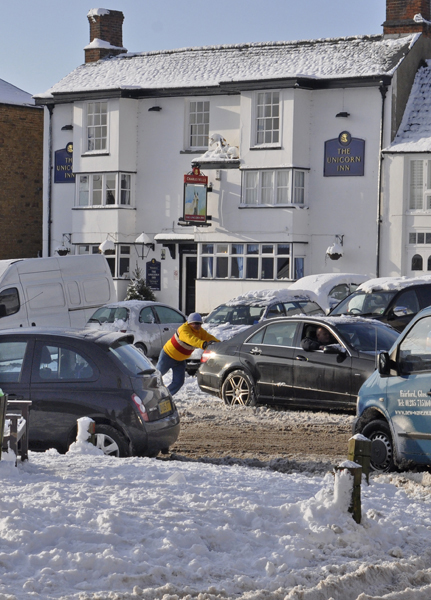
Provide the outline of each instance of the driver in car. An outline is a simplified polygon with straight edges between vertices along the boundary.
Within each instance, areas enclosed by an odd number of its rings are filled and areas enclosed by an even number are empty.
[[[310,337],[306,337],[301,340],[301,347],[306,351],[323,350],[325,346],[337,343],[332,335],[326,328],[322,327],[318,327],[316,330],[316,340]]]

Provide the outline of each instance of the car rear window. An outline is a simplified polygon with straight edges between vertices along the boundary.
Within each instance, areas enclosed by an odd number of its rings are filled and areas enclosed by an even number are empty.
[[[100,324],[107,323],[113,323],[117,320],[127,321],[129,317],[129,310],[124,307],[102,307],[96,311],[89,320],[89,322],[99,322]]]
[[[130,344],[125,341],[121,341],[108,349],[124,367],[133,375],[139,375],[143,372],[154,368],[152,364],[145,355],[141,351],[131,344]]]

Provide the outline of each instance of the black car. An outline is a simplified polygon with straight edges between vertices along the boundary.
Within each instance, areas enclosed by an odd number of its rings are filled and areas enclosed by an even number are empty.
[[[29,435],[29,446],[33,451],[54,448],[65,453],[76,438],[78,419],[85,416],[95,420],[97,445],[107,454],[119,456],[154,456],[167,450],[178,439],[180,424],[176,407],[158,372],[141,351],[132,345],[133,337],[118,333],[91,330],[75,331],[33,328],[0,331],[0,387],[10,399],[31,400]]]
[[[431,305],[431,283],[426,283],[416,278],[397,278],[378,278],[361,284],[356,291],[340,302],[331,312],[331,316],[347,315],[358,316],[375,319],[390,325],[400,333],[419,311]]]
[[[361,385],[375,369],[376,353],[381,350],[388,350],[399,336],[397,331],[377,321],[347,317],[334,318],[298,316],[273,319],[258,324],[224,342],[211,345],[203,354],[197,378],[200,389],[223,399],[226,404],[239,404],[248,405],[259,403],[309,408],[355,409],[356,395]],[[317,350],[310,350],[310,346],[316,345],[318,328],[325,330],[331,343]]]

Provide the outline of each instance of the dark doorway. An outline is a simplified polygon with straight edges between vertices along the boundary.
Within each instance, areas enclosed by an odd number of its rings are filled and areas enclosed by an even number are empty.
[[[196,288],[197,266],[197,255],[189,255],[183,254],[184,278],[183,312],[187,315],[195,311],[196,301]]]

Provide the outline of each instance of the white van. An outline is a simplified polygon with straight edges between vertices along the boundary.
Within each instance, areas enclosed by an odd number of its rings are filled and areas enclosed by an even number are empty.
[[[87,321],[98,307],[109,302],[117,301],[111,273],[107,261],[103,255],[74,256],[4,260],[0,260],[0,329],[37,326],[84,328]]]

